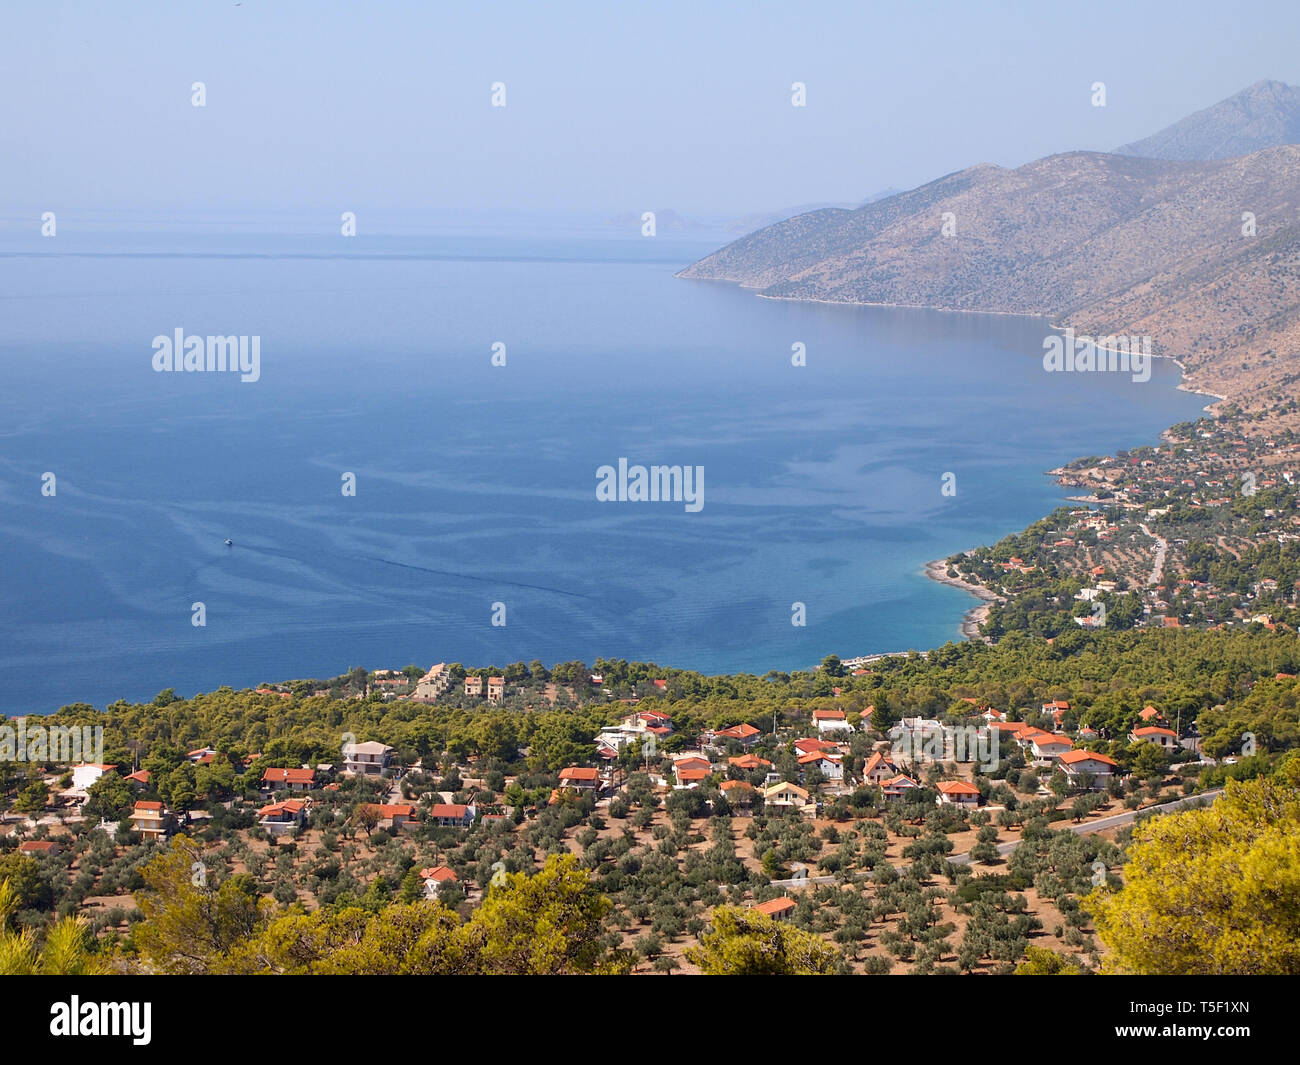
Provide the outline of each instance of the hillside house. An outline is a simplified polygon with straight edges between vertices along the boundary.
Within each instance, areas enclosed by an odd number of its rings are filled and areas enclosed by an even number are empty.
[[[1156,744],[1166,751],[1174,751],[1179,747],[1177,734],[1171,729],[1158,726],[1142,726],[1134,729],[1129,735],[1129,741],[1134,743],[1141,742],[1150,742]]]
[[[435,803],[430,808],[428,820],[433,824],[440,827],[467,827],[473,823],[477,813],[475,806],[462,804]]]
[[[343,774],[348,775],[377,776],[382,774],[390,761],[394,748],[374,741],[344,744],[343,751],[344,763]]]
[[[559,785],[563,788],[571,788],[581,792],[595,793],[599,787],[599,772],[596,768],[574,767],[568,767],[559,772]]]
[[[443,884],[452,884],[464,890],[455,871],[444,865],[421,869],[419,874],[424,886],[426,900],[434,901],[438,899],[439,890]]]
[[[813,721],[819,734],[842,732],[852,733],[853,729],[847,720],[845,712],[837,709],[819,709],[813,711]]]
[[[788,921],[797,907],[796,901],[788,897],[781,897],[758,904],[753,907],[754,910],[777,921]]]
[[[306,800],[289,799],[264,806],[258,810],[259,825],[271,835],[277,837],[293,833],[304,825],[309,804]]]
[[[311,790],[315,781],[316,771],[311,768],[269,768],[265,770],[261,779],[260,790],[265,794],[283,790],[294,792],[305,792]]]
[[[972,784],[964,781],[941,781],[936,786],[938,792],[937,801],[938,805],[948,804],[971,808],[978,808],[980,801],[980,790]]]
[[[161,841],[175,829],[175,819],[172,813],[165,808],[161,801],[137,801],[129,818],[133,830],[139,832],[146,841]]]
[[[82,763],[72,767],[72,788],[84,791],[94,784],[106,773],[114,770],[118,767],[114,765],[87,763]]]
[[[904,774],[900,774],[880,784],[883,797],[887,800],[894,800],[902,797],[910,791],[921,786],[910,777]]]
[[[789,809],[811,813],[815,810],[815,804],[806,790],[789,782],[781,782],[766,789],[763,794],[765,808],[778,810]]]
[[[1057,764],[1065,774],[1072,787],[1080,788],[1086,786],[1093,788],[1104,787],[1118,768],[1118,764],[1112,759],[1099,753],[1083,749],[1075,749],[1060,755],[1057,760]]]
[[[745,750],[751,747],[761,738],[761,730],[746,722],[713,732],[714,742],[722,742],[733,741],[739,743]]]

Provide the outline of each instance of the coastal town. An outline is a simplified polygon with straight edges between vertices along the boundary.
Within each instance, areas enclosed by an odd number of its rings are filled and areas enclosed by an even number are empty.
[[[247,874],[279,906],[306,911],[427,900],[470,915],[503,871],[528,871],[546,854],[572,853],[614,904],[602,935],[630,972],[699,972],[690,958],[713,908],[725,902],[810,932],[833,946],[843,972],[1010,972],[1044,946],[1081,971],[1098,969],[1103,952],[1078,901],[1095,886],[1097,869],[1119,870],[1122,845],[1139,813],[1170,810],[1218,788],[1240,759],[1205,755],[1195,721],[1181,706],[1088,707],[1055,689],[1030,705],[951,691],[938,712],[907,714],[879,685],[902,662],[844,663],[830,655],[774,713],[735,717],[706,711],[710,679],[618,660],[469,670],[457,664],[350,672],[332,680],[265,685],[241,697],[256,714],[306,712],[314,719],[383,712],[384,727],[343,733],[331,757],[324,741],[248,743],[187,730],[160,744],[110,736],[104,762],[69,765],[0,762],[0,874],[24,886],[19,921],[37,921],[48,907],[85,914],[100,941],[132,965],[140,868],[177,838],[195,849],[212,884]],[[415,743],[393,733],[392,721],[427,722],[449,715],[457,724]],[[150,709],[163,717],[187,705],[164,692]],[[520,719],[537,726],[526,745],[519,742]]]
[[[993,638],[1018,627],[1052,638],[1073,624],[1083,627],[1223,628],[1283,625],[1294,631],[1300,623],[1300,437],[1288,424],[1296,408],[1293,401],[1275,410],[1273,419],[1248,416],[1233,407],[1169,429],[1158,447],[1137,448],[1111,456],[1082,458],[1050,472],[1061,484],[1079,490],[1074,507],[1063,507],[1020,533],[929,565],[928,576],[966,589],[983,601],[967,615],[963,635]]]

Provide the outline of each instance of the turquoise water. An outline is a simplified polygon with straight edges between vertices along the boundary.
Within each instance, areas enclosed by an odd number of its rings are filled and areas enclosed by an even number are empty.
[[[1046,324],[1028,319],[774,302],[727,285],[676,280],[672,275],[718,242],[515,231],[357,237],[174,231],[119,222],[87,234],[0,234],[0,350],[7,385],[0,399],[0,709],[8,714],[233,685],[444,660],[477,664],[619,657],[716,672],[804,668],[826,655],[931,647],[954,638],[971,598],[921,576],[925,561],[1014,532],[1059,504],[1065,494],[1041,472],[1077,456],[1154,442],[1162,427],[1195,415],[1205,400],[1175,390],[1177,368],[1162,359],[1145,385],[1118,375],[1045,374],[1040,363]],[[235,374],[154,372],[153,338],[185,333],[260,336],[260,380],[244,384]],[[704,467],[704,508],[693,514],[680,502],[598,502],[595,470],[622,457],[634,463]],[[806,345],[807,366],[791,366],[793,343]],[[805,604],[806,628],[791,625],[793,603]],[[940,494],[945,472],[956,474],[956,495]],[[356,496],[342,495],[343,473],[356,475]],[[505,344],[505,367],[490,364],[495,342]],[[192,625],[193,603],[204,603],[206,626]],[[55,496],[42,495],[42,474],[55,474]],[[505,603],[505,626],[493,626],[494,604]]]

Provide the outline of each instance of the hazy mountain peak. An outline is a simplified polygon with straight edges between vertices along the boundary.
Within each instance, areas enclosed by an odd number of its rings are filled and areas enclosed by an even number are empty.
[[[1300,89],[1275,80],[1262,79],[1223,101],[1197,112],[1148,137],[1116,149],[1116,154],[1182,161],[1209,160],[1235,157],[1278,145],[1300,143]]]

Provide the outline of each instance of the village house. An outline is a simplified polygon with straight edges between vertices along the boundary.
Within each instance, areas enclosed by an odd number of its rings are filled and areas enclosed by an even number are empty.
[[[94,784],[106,773],[117,769],[116,765],[112,765],[88,763],[82,763],[72,767],[72,789],[84,791]]]
[[[495,704],[499,704],[503,701],[505,694],[505,682],[503,677],[497,676],[488,678],[487,694],[489,703]]]
[[[171,812],[166,810],[162,802],[156,801],[136,801],[129,817],[134,831],[139,832],[146,841],[160,841],[174,830],[175,820]]]
[[[428,818],[429,822],[440,827],[467,827],[473,823],[477,813],[475,805],[436,803],[431,805]]]
[[[604,745],[616,751],[627,745],[637,741],[644,742],[648,734],[659,739],[671,734],[673,730],[671,719],[666,715],[653,711],[641,711],[633,713],[622,719],[619,725],[602,728],[596,738],[598,745]]]
[[[596,768],[568,767],[559,772],[559,785],[563,788],[570,788],[583,792],[589,792],[594,793],[599,787],[599,772]]]
[[[920,787],[918,783],[910,777],[904,774],[900,774],[880,784],[882,795],[886,800],[892,800],[900,798],[908,791]]]
[[[721,783],[719,789],[732,807],[752,805],[758,791],[746,781],[729,780]]]
[[[818,709],[813,711],[813,721],[819,733],[823,734],[829,732],[853,732],[852,726],[848,722],[844,711],[836,709]]]
[[[699,755],[689,755],[674,760],[673,769],[676,788],[695,788],[712,774],[713,768],[708,759]]]
[[[761,736],[761,730],[746,722],[713,732],[714,742],[731,740],[736,742],[747,749],[753,746]]]
[[[763,794],[765,807],[771,809],[792,809],[802,812],[811,813],[815,811],[815,804],[811,799],[808,791],[794,784],[787,782],[781,782],[766,789]]]
[[[476,675],[470,675],[465,678],[464,685],[464,695],[469,696],[480,697],[483,693],[483,678]]]
[[[440,663],[433,665],[430,669],[417,683],[414,694],[415,700],[430,703],[434,702],[450,688],[452,681],[451,674],[446,663]]]
[[[1179,745],[1177,734],[1171,729],[1158,726],[1145,726],[1136,728],[1129,734],[1129,742],[1151,742],[1156,744],[1166,751],[1176,750]]]
[[[864,783],[878,786],[900,774],[902,770],[890,757],[880,752],[874,752],[867,760],[864,766],[862,775]]]
[[[801,738],[793,742],[793,748],[799,757],[810,753],[834,753],[839,749],[835,744],[815,738]]]
[[[1021,736],[1027,732],[1031,731],[1030,727],[1023,722],[990,721],[987,727],[1001,739],[1008,737],[1018,741]]]
[[[1035,759],[1048,762],[1073,748],[1073,741],[1067,736],[1040,732],[1029,735],[1028,745]]]
[[[187,760],[193,763],[206,765],[211,764],[217,753],[216,749],[205,746],[187,753]]]
[[[343,771],[345,775],[381,775],[387,766],[393,752],[392,747],[373,741],[360,743],[348,743],[343,746],[344,767]]]
[[[267,768],[261,778],[260,790],[265,794],[280,790],[287,790],[293,792],[305,792],[311,790],[315,780],[316,770],[305,767],[301,768]]]
[[[789,920],[793,912],[798,907],[796,901],[788,897],[780,897],[755,905],[754,910],[777,921],[785,921]]]
[[[915,760],[932,760],[932,752],[937,748],[942,751],[944,732],[942,724],[935,719],[925,719],[917,716],[902,718],[899,723],[890,729],[888,734],[895,748],[910,753]]]
[[[382,804],[368,803],[363,808],[378,813],[379,819],[377,827],[392,830],[399,830],[416,821],[416,807],[409,803]]]
[[[289,799],[264,806],[258,810],[259,825],[271,835],[277,837],[293,833],[304,824],[308,805],[307,800]]]
[[[1060,755],[1057,760],[1057,764],[1065,774],[1072,787],[1082,787],[1086,784],[1093,789],[1103,787],[1118,768],[1118,764],[1112,759],[1099,753],[1083,749],[1075,749]]]
[[[438,897],[439,888],[444,884],[448,883],[461,887],[462,894],[464,890],[459,883],[459,879],[455,871],[444,865],[421,869],[419,874],[424,886],[426,900],[435,901]]]
[[[635,731],[648,731],[664,737],[674,731],[671,719],[668,715],[652,710],[636,712],[623,720],[624,727],[630,727]]]
[[[773,769],[773,763],[765,758],[752,754],[729,757],[728,764],[743,772],[751,772],[762,769],[769,770]]]
[[[810,752],[798,758],[802,780],[802,774],[814,768],[820,771],[827,780],[834,781],[842,781],[844,776],[842,760],[838,755],[832,755],[822,752]]]
[[[149,785],[151,774],[148,770],[141,769],[125,776],[125,780],[138,790],[145,788]]]
[[[980,790],[972,784],[964,781],[941,781],[936,786],[938,792],[937,803],[941,805],[948,804],[972,808],[978,807],[980,802]]]
[[[24,841],[19,844],[18,853],[33,856],[56,856],[60,854],[62,849],[58,843],[53,841]]]

